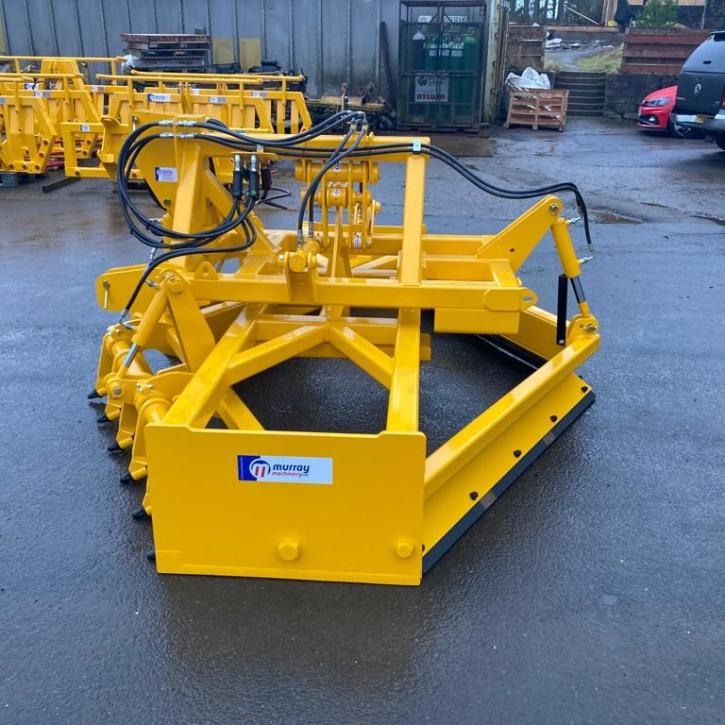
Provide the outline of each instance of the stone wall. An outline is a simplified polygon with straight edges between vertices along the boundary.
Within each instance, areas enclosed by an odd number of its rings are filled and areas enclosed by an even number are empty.
[[[678,75],[666,74],[621,73],[608,75],[607,79],[605,99],[605,115],[618,118],[632,119],[637,117],[639,104],[645,96],[654,91],[668,86],[677,85]]]

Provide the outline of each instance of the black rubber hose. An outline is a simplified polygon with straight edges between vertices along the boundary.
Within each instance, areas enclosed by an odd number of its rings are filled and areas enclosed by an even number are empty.
[[[169,246],[165,243],[147,236],[141,231],[132,217],[136,218],[146,229],[151,231],[158,236],[186,240],[175,247],[187,246],[191,247],[206,244],[210,238],[214,238],[234,228],[236,225],[233,219],[234,214],[238,213],[240,198],[233,196],[233,204],[224,219],[214,228],[195,233],[189,232],[179,232],[165,227],[147,218],[133,203],[128,196],[127,187],[130,172],[133,162],[140,152],[150,141],[160,137],[160,133],[141,138],[129,151],[122,179],[127,183],[119,183],[119,189],[122,201],[122,212],[132,234],[146,245],[155,248],[165,248]]]
[[[161,133],[153,134],[140,138],[141,134],[154,128],[168,128],[166,123],[152,122],[136,129],[130,134],[119,153],[117,176],[123,216],[132,235],[147,246],[157,249],[169,247],[164,241],[149,236],[139,227],[134,218],[148,230],[157,236],[181,240],[175,247],[194,247],[206,244],[210,240],[235,227],[232,218],[238,209],[233,205],[226,217],[217,227],[196,233],[181,233],[167,228],[149,219],[134,205],[127,192],[127,187],[133,165],[140,153],[147,144],[156,139],[162,137]],[[282,147],[292,148],[298,143],[318,136],[344,120],[358,118],[360,112],[343,112],[334,115],[312,128],[294,136],[279,140],[259,139],[231,131],[222,123],[215,120],[193,125],[197,128],[203,128],[223,133],[251,144],[256,143]],[[206,139],[212,138],[205,134]]]
[[[356,129],[351,124],[349,129],[339,143],[336,149],[322,166],[320,170],[307,186],[299,208],[297,224],[298,244],[301,244],[302,229],[304,221],[305,212],[309,203],[314,199],[315,192],[320,181],[326,171],[340,159],[342,151]]]
[[[310,183],[303,197],[298,216],[298,224],[297,228],[298,240],[298,244],[301,239],[305,208],[308,201],[312,209],[314,198],[320,183],[326,173],[335,165],[350,154],[354,153],[357,148],[367,133],[367,124],[364,122],[358,130],[358,135],[351,145],[346,149],[343,148],[349,138],[349,133],[340,145],[341,149],[337,154],[333,154],[323,165],[320,170]],[[313,219],[311,218],[309,222],[310,234],[312,231]],[[354,128],[351,126],[350,131]]]
[[[151,273],[160,265],[165,262],[178,257],[197,254],[227,254],[246,250],[253,245],[257,237],[256,227],[247,221],[247,217],[254,207],[254,200],[250,199],[241,216],[237,221],[245,231],[245,242],[231,247],[207,248],[183,248],[173,247],[167,252],[151,260],[137,282],[131,295],[121,315],[122,319],[130,310],[142,288]]]
[[[569,181],[531,189],[512,190],[496,186],[474,173],[453,156],[439,147],[423,144],[417,149],[411,144],[387,144],[373,148],[358,148],[366,132],[366,125],[360,126],[362,113],[340,112],[307,131],[284,139],[270,140],[232,131],[218,121],[188,124],[192,128],[210,130],[223,136],[193,133],[188,135],[228,148],[248,152],[259,146],[274,147],[276,155],[303,158],[326,159],[318,173],[308,186],[299,209],[297,231],[301,235],[306,209],[310,215],[309,221],[311,229],[313,222],[314,195],[325,173],[343,158],[360,158],[408,153],[419,153],[440,160],[482,191],[501,198],[523,199],[563,192],[573,193],[582,216],[587,243],[591,246],[588,212],[583,196],[577,186]],[[140,127],[130,134],[119,153],[117,176],[121,195],[123,213],[132,234],[153,248],[168,248],[167,243],[147,237],[136,225],[132,217],[158,235],[187,240],[173,245],[167,252],[152,260],[140,278],[124,312],[129,310],[152,271],[165,261],[182,256],[201,253],[222,254],[240,252],[250,247],[256,238],[256,229],[247,219],[257,199],[249,197],[246,208],[239,214],[240,200],[235,200],[228,214],[216,228],[196,233],[181,233],[168,230],[145,217],[129,198],[127,187],[133,165],[143,148],[154,139],[162,137],[161,132],[140,138],[141,134],[154,128],[161,128],[160,123],[150,123]],[[345,120],[351,121],[349,130],[336,148],[298,149],[297,144],[316,137]],[[204,248],[215,239],[241,225],[245,233],[245,243],[231,247],[210,249]],[[358,136],[349,147],[345,148],[357,126]]]
[[[419,152],[442,161],[466,178],[478,188],[485,192],[500,198],[525,199],[563,192],[570,192],[574,195],[583,220],[585,235],[588,245],[592,246],[588,212],[583,196],[577,186],[569,181],[536,188],[514,190],[501,188],[489,183],[466,167],[457,159],[439,147],[423,144]],[[346,156],[357,158],[416,152],[411,144],[387,144],[373,149],[363,149],[347,150]],[[337,152],[337,148],[320,148],[312,150],[301,149],[295,150],[280,149],[275,151],[276,155],[298,158],[328,158],[329,154]],[[215,138],[211,142],[230,148],[247,151],[249,150],[227,139]],[[264,143],[263,139],[253,139],[249,140]],[[198,134],[210,140],[208,135]]]

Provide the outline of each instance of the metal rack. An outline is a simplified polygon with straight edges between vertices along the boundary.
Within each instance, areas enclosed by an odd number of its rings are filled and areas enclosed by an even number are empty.
[[[429,0],[400,0],[399,58],[400,76],[398,103],[398,127],[405,129],[456,129],[476,130],[480,128],[483,85],[483,73],[486,45],[485,33],[486,3],[482,0],[460,0],[456,2],[444,2]]]

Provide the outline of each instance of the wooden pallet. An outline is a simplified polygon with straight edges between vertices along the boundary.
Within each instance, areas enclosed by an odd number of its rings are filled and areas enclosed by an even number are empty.
[[[211,37],[207,34],[140,34],[122,33],[121,37],[125,44],[126,51],[139,59],[135,65],[138,69],[149,70],[182,70],[186,68],[206,66],[208,60],[208,56],[211,46]]]
[[[145,44],[138,44],[128,43],[125,48],[131,51],[138,51],[143,54],[160,55],[174,53],[174,54],[185,53],[193,54],[206,53],[209,49],[209,45],[167,44],[163,46],[149,46]]]
[[[514,69],[519,72],[530,66],[539,71],[543,70],[544,64],[546,32],[544,26],[534,26],[509,24],[506,45],[506,70]]]
[[[563,132],[566,125],[567,104],[569,91],[564,89],[519,89],[509,88],[509,97],[508,112],[504,127],[508,128],[512,125],[524,125],[536,130],[540,127],[551,127]]]
[[[121,38],[128,46],[136,46],[150,48],[158,47],[159,48],[170,45],[184,47],[194,46],[198,47],[203,45],[208,48],[211,44],[211,36],[207,34],[138,34],[122,33]]]

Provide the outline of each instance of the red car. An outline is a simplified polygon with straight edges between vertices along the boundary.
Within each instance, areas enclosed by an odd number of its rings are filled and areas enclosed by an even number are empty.
[[[646,96],[639,107],[638,127],[643,130],[660,131],[667,132],[671,135],[678,138],[694,138],[696,129],[689,128],[675,123],[671,116],[675,104],[677,89],[676,85],[658,90]]]

